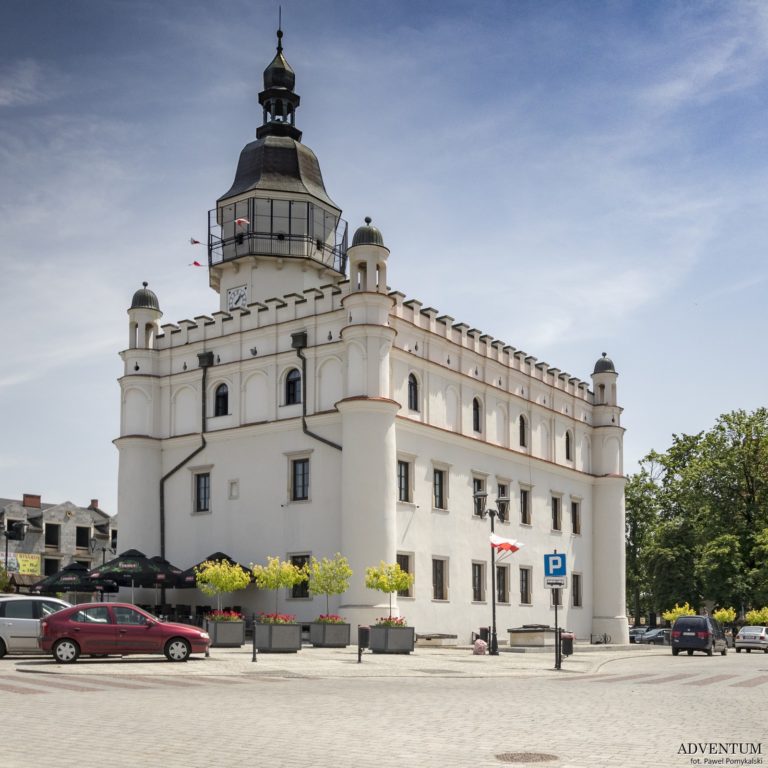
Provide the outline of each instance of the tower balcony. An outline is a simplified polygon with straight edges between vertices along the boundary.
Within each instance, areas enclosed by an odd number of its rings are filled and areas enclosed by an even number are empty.
[[[347,222],[334,213],[316,204],[301,200],[288,200],[254,196],[234,202],[222,204],[209,212],[208,243],[209,267],[248,256],[271,256],[285,258],[308,259],[346,276],[348,238]]]

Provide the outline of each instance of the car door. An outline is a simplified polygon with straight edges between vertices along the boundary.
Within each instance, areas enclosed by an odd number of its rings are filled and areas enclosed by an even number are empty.
[[[83,654],[110,654],[116,652],[116,627],[107,607],[103,605],[95,605],[81,609],[70,615],[69,624],[64,633],[77,641]]]
[[[155,624],[143,613],[130,606],[113,606],[117,636],[117,650],[122,653],[147,653],[159,650],[157,640],[159,633],[155,631]]]
[[[8,652],[21,652],[36,651],[38,647],[37,640],[39,629],[35,600],[31,599],[15,599],[2,601],[3,614],[2,618],[3,630],[2,634],[7,646]]]

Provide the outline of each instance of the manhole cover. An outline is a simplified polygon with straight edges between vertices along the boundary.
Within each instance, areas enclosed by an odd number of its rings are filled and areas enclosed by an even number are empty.
[[[545,753],[529,752],[509,752],[495,755],[497,760],[507,763],[540,763],[554,761],[560,759],[555,755]]]

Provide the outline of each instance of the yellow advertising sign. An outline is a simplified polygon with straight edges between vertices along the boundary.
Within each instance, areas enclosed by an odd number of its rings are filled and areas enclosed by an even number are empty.
[[[41,555],[39,554],[16,553],[16,557],[18,566],[18,573],[20,574],[41,576]]]

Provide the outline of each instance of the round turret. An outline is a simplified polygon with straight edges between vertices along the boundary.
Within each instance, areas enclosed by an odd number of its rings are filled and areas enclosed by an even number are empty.
[[[151,309],[160,311],[159,302],[155,293],[148,289],[148,282],[142,282],[143,287],[134,293],[130,309]]]
[[[274,88],[282,88],[292,92],[295,85],[295,74],[282,52],[282,46],[281,42],[283,35],[282,29],[277,31],[278,42],[277,53],[272,61],[264,71],[263,78],[265,91]]]
[[[595,364],[593,374],[606,373],[606,372],[615,373],[615,367],[613,361],[607,357],[607,353],[603,352],[601,357]]]
[[[384,247],[383,237],[379,229],[371,225],[372,219],[369,217],[365,217],[365,225],[358,228],[354,234],[352,244],[353,247],[363,245],[375,245]]]

